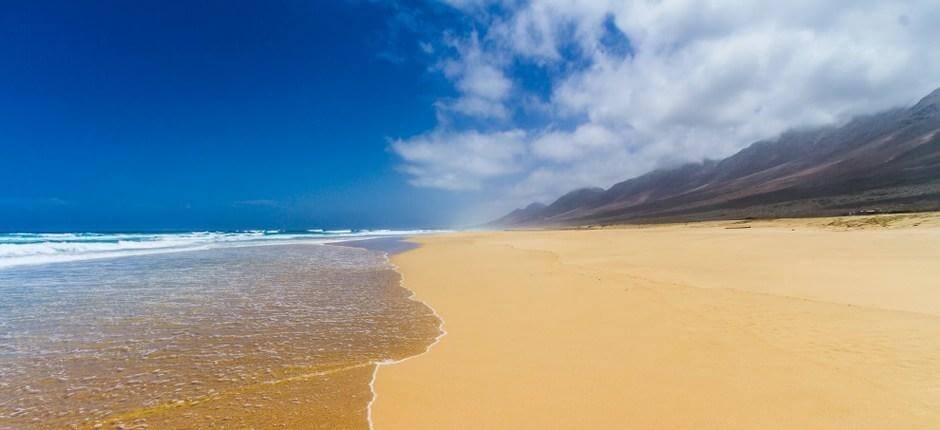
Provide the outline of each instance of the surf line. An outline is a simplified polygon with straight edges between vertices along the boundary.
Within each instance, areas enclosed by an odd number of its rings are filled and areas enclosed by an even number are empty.
[[[383,252],[386,263],[399,274],[399,286],[407,291],[411,293],[408,299],[422,304],[430,309],[432,313],[439,321],[438,328],[439,333],[432,343],[427,346],[423,352],[397,360],[390,359],[372,362],[375,366],[373,370],[369,386],[372,396],[367,405],[367,413],[368,429],[374,430],[374,425],[372,415],[372,407],[377,397],[377,393],[375,389],[375,383],[378,371],[383,366],[394,365],[428,353],[432,348],[438,344],[447,333],[444,327],[445,324],[443,319],[434,307],[427,303],[418,299],[413,291],[404,286],[404,277],[399,268],[392,263],[390,258],[388,252]]]

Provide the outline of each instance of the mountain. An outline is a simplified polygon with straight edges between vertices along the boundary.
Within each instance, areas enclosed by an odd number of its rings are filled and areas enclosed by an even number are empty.
[[[491,225],[504,227],[603,224],[627,222],[655,222],[762,217],[791,217],[841,215],[859,213],[940,210],[940,88],[910,107],[856,118],[845,125],[787,132],[773,140],[760,141],[723,160],[687,164],[677,168],[658,170],[618,183],[607,189],[591,188],[572,191],[546,206],[534,204],[494,221]]]
[[[547,206],[541,203],[536,202],[531,204],[524,208],[517,209],[502,217],[490,223],[492,224],[504,226],[519,225],[528,223],[537,218],[538,214]]]

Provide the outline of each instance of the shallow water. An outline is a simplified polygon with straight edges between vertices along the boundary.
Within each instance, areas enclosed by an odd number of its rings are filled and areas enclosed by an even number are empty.
[[[276,428],[367,428],[366,407],[372,396],[369,385],[375,361],[402,358],[422,352],[438,334],[438,320],[427,306],[412,300],[381,253],[361,249],[320,245],[280,245],[218,249],[0,269],[0,429],[61,428]]]

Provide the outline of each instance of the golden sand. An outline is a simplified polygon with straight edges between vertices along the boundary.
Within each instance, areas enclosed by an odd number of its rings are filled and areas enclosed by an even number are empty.
[[[393,257],[409,288],[441,314],[447,334],[430,352],[378,371],[372,415],[375,429],[587,429],[591,428],[720,429],[833,429],[940,428],[940,216],[934,215],[751,222],[726,222],[588,230],[463,233],[418,239],[424,247]]]

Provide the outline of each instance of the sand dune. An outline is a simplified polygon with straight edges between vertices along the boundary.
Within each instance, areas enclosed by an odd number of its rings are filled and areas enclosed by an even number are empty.
[[[421,238],[422,248],[394,257],[409,288],[441,314],[448,334],[431,352],[378,371],[373,417],[376,429],[527,428],[549,429],[600,428],[751,428],[940,428],[940,244],[940,217],[916,216],[752,222],[749,229],[727,229],[729,222],[591,230],[464,233]]]

